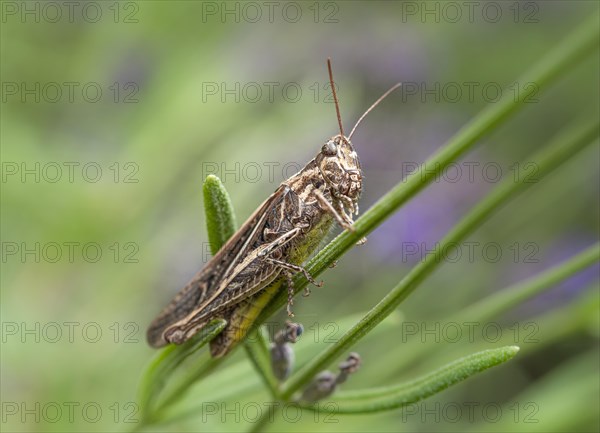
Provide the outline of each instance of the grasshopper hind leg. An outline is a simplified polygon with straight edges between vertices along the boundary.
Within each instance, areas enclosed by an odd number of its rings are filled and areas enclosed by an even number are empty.
[[[259,315],[267,305],[279,291],[279,283],[273,282],[262,291],[242,301],[234,307],[225,311],[219,316],[227,320],[228,324],[226,328],[210,342],[210,352],[212,357],[217,358],[221,357],[227,354],[245,338]]]
[[[233,343],[230,333],[226,329],[213,338],[209,343],[210,353],[213,358],[218,358],[223,356],[231,350]],[[235,310],[232,309],[227,311],[222,314],[222,318],[227,321],[229,327],[231,327],[232,319],[235,314]]]

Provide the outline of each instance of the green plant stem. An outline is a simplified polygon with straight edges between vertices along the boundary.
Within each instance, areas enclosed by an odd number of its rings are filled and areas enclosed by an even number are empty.
[[[189,387],[201,379],[214,371],[224,360],[224,358],[211,358],[204,362],[199,362],[195,368],[191,368],[189,372],[187,371],[183,378],[178,381],[160,401],[156,406],[155,413],[153,418],[157,419],[161,419],[164,412],[173,404],[180,399],[185,392],[189,389]]]
[[[401,206],[438,177],[446,167],[468,151],[483,137],[521,108],[528,95],[523,92],[516,101],[511,92],[505,92],[503,97],[496,104],[491,104],[460,130],[449,142],[430,158],[416,171],[412,173],[379,200],[355,222],[353,232],[345,231],[334,239],[307,264],[306,268],[312,276],[317,276],[338,259],[360,239],[365,236],[380,224]],[[538,88],[542,88],[567,71],[598,47],[600,36],[596,17],[592,17],[578,28],[520,78],[518,82],[535,82]],[[256,323],[260,324],[286,304],[286,294],[280,292],[262,312]],[[294,288],[297,293],[309,283],[304,276],[299,275],[294,278]]]
[[[527,300],[552,287],[600,260],[600,242],[571,258],[543,272],[528,279],[503,289],[494,294],[468,306],[456,313],[441,319],[441,323],[450,323],[483,322],[499,315],[522,302]],[[389,356],[398,358],[397,364],[399,368],[410,364],[426,356],[438,346],[409,340],[403,347],[392,350]]]
[[[527,338],[520,339],[526,347],[520,348],[527,351],[528,356],[549,346],[555,345],[560,341],[568,338],[576,333],[585,333],[590,327],[597,315],[600,305],[598,301],[598,286],[596,282],[595,287],[591,287],[580,297],[573,302],[562,308],[551,310],[538,316],[529,318],[540,331],[529,343]],[[420,362],[420,366],[426,365],[437,357],[432,354],[436,348],[438,352],[445,349],[438,344],[429,344],[425,345],[419,342],[415,344],[402,344],[403,351],[396,350],[386,354],[386,359],[396,359],[396,369],[402,370],[408,364],[417,360],[426,360],[424,364]],[[355,391],[343,391],[335,394],[336,401],[357,398],[358,394],[365,395],[366,390],[359,390]],[[512,335],[501,339],[498,344],[514,343],[517,339]],[[468,345],[476,348],[482,345],[486,345],[490,342],[473,341]],[[462,323],[475,321],[467,317],[461,318]],[[378,395],[383,396],[382,392],[377,392]],[[408,356],[409,362],[404,361]],[[378,369],[377,364],[373,368]]]
[[[387,387],[375,388],[345,393],[339,393],[340,399],[336,399],[333,404],[302,406],[307,409],[322,412],[341,414],[361,414],[385,411],[404,407],[424,399],[489,368],[503,363],[514,357],[519,350],[515,345],[500,348],[487,350],[473,354],[457,360],[421,377],[407,383]]]
[[[435,251],[416,266],[372,309],[351,329],[336,342],[314,358],[288,380],[281,391],[282,398],[288,399],[300,388],[305,385],[320,371],[333,361],[376,326],[402,302],[429,275],[438,267],[457,244],[478,227],[496,210],[511,198],[531,185],[525,182],[526,176],[525,170],[519,169],[519,183],[507,178],[482,200],[444,237]],[[547,174],[596,138],[598,134],[598,123],[577,129],[575,133],[571,131],[561,136],[540,155],[532,159],[538,164],[540,178]]]
[[[271,407],[264,411],[264,412],[258,420],[252,424],[251,428],[248,431],[248,433],[256,433],[265,431],[265,427],[268,423],[272,422],[280,411],[280,406],[273,406],[271,413]]]
[[[172,345],[160,351],[150,363],[142,377],[140,397],[142,417],[149,418],[149,411],[158,394],[163,388],[174,371],[185,359],[197,351],[209,342],[215,336],[223,330],[226,324],[225,320],[216,320],[211,322],[198,334],[179,347]]]
[[[600,243],[596,243],[590,247],[568,260],[538,275],[536,275],[486,298],[460,311],[455,317],[447,319],[449,323],[460,319],[471,321],[481,321],[498,315],[502,312],[519,304],[543,291],[543,290],[553,286],[600,260]]]
[[[211,251],[213,255],[220,249],[235,232],[237,227],[236,219],[234,209],[230,197],[220,179],[216,176],[208,174],[203,185],[204,204],[207,230]]]
[[[259,329],[254,329],[248,336],[244,344],[245,349],[248,356],[258,372],[259,372],[263,381],[269,390],[273,398],[278,399],[278,391],[279,383],[276,377],[274,376],[270,362],[270,354],[268,344],[263,334]]]

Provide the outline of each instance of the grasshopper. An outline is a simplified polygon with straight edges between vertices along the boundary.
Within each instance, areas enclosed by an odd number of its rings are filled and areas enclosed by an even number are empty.
[[[180,344],[188,340],[215,318],[222,318],[228,321],[226,328],[210,342],[211,356],[218,357],[225,355],[243,338],[262,309],[277,292],[282,281],[287,282],[288,298],[287,313],[293,317],[291,309],[294,292],[292,278],[295,273],[301,273],[313,284],[321,287],[301,265],[318,247],[336,222],[344,229],[353,230],[352,214],[358,214],[358,202],[362,189],[362,173],[358,156],[350,140],[356,128],[370,111],[401,83],[396,84],[381,96],[359,119],[348,136],[344,134],[333,78],[330,59],[327,60],[328,70],[340,133],[327,140],[318,153],[302,170],[283,182],[258,208],[214,256],[174,298],[147,329],[147,341],[152,346],[158,348],[170,343]]]

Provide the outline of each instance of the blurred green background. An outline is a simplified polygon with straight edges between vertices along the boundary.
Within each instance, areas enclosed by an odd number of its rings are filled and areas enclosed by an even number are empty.
[[[346,131],[379,95],[399,80],[406,84],[370,114],[352,138],[366,175],[360,209],[364,210],[443,144],[470,119],[505,92],[535,91],[526,107],[484,140],[476,149],[370,235],[367,245],[352,250],[324,276],[325,286],[295,303],[296,318],[308,330],[300,344],[326,344],[343,322],[375,305],[468,209],[533,153],[574,120],[599,117],[599,53],[587,57],[548,89],[518,78],[586,19],[599,13],[595,1],[517,2],[250,2],[2,2],[1,32],[2,287],[2,431],[125,431],[136,428],[136,393],[140,373],[154,352],[145,344],[145,327],[165,304],[209,258],[201,195],[202,180],[212,172],[224,180],[241,223],[283,180],[305,164],[338,129],[324,62],[331,56]],[[368,416],[321,418],[311,413],[291,413],[268,428],[272,431],[598,431],[599,421],[597,265],[496,319],[502,338],[487,335],[480,323],[474,338],[447,339],[439,320],[488,295],[569,258],[598,240],[599,149],[596,142],[503,209],[463,244],[459,257],[441,268],[401,306],[402,316],[419,330],[412,336],[398,320],[356,346],[364,365],[343,389],[397,383],[479,349],[515,344],[523,348],[517,358],[411,408]],[[186,416],[150,429],[172,431],[245,431],[255,414],[235,415],[250,402],[261,404],[270,398],[249,365],[244,374],[251,388],[236,392],[236,379],[220,376],[194,387],[181,406]],[[409,364],[402,358],[423,345],[433,345],[427,356]],[[248,363],[240,349],[223,366]],[[206,401],[218,404],[217,414],[207,416]]]

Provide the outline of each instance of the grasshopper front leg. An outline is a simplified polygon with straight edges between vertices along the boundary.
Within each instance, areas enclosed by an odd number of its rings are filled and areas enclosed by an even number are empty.
[[[345,230],[354,231],[353,225],[353,220],[346,213],[342,212],[338,212],[331,203],[327,199],[319,189],[315,189],[314,194],[318,202],[322,209],[331,214],[341,227],[345,229]]]
[[[314,194],[320,206],[326,211],[331,214],[341,227],[346,230],[353,232],[356,232],[352,224],[354,222],[350,216],[346,214],[342,208],[339,212],[335,208],[323,194],[319,189],[315,189]],[[355,243],[358,245],[363,245],[368,240],[364,237]]]

